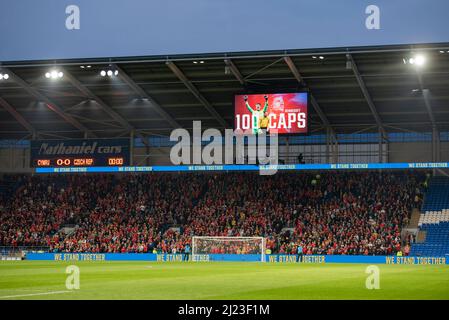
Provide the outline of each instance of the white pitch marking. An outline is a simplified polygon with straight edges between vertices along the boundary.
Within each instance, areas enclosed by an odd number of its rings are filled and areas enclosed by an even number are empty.
[[[36,293],[28,294],[16,295],[4,296],[0,296],[0,300],[1,299],[15,298],[22,297],[34,296],[43,295],[59,294],[71,292],[72,291],[51,291],[53,292]]]

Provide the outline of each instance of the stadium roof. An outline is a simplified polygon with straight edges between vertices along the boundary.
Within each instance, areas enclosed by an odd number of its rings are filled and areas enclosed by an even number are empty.
[[[435,125],[439,130],[449,130],[449,49],[447,45],[428,45],[420,47],[394,47],[313,52],[309,51],[295,51],[184,56],[86,61],[16,63],[0,66],[0,73],[9,73],[9,79],[0,81],[0,139],[25,139],[33,131],[41,138],[113,137],[128,135],[133,129],[136,136],[159,135],[166,136],[175,127],[192,128],[192,120],[201,120],[203,127],[225,128],[233,126],[234,95],[244,93],[309,90],[313,97],[309,109],[309,131],[314,133],[330,131],[336,133],[377,132],[381,126],[386,132],[408,131],[429,133]],[[427,63],[420,68],[404,63],[403,59],[419,53],[426,55]],[[44,76],[51,68],[65,72],[63,78],[55,80]],[[118,69],[118,77],[100,77],[100,71],[107,68]]]

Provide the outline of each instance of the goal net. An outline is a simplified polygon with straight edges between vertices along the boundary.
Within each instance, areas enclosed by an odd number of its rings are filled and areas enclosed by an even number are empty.
[[[197,262],[199,255],[224,254],[240,254],[260,256],[260,261],[265,263],[265,238],[261,237],[228,237],[198,236],[192,236],[192,260]]]

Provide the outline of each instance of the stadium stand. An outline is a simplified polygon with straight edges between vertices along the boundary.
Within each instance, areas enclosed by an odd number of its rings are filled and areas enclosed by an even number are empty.
[[[254,173],[157,174],[32,176],[18,176],[19,185],[11,198],[1,210],[0,246],[47,246],[54,252],[181,252],[192,236],[263,236],[267,238],[267,246],[272,252],[295,253],[297,244],[302,244],[305,254],[394,254],[401,249],[401,228],[406,225],[412,209],[421,206],[420,200],[424,191],[425,174],[415,172],[329,172],[324,174],[308,173],[279,173],[273,176],[261,176]],[[64,231],[69,226],[74,226],[68,234]],[[223,248],[215,248],[220,253]]]
[[[418,226],[419,226],[420,232],[425,232],[425,239],[424,243],[416,243],[412,245],[411,252],[412,255],[423,256],[443,256],[449,254],[449,178],[444,176],[440,176],[436,177],[433,177],[430,183],[428,192],[426,194]]]

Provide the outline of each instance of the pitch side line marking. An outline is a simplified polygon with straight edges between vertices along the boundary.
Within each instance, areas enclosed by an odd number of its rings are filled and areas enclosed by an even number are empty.
[[[71,292],[72,291],[53,291],[51,292],[38,293],[28,294],[16,295],[4,296],[0,296],[0,300],[1,299],[15,298],[22,297],[34,296],[43,295],[59,294]]]

